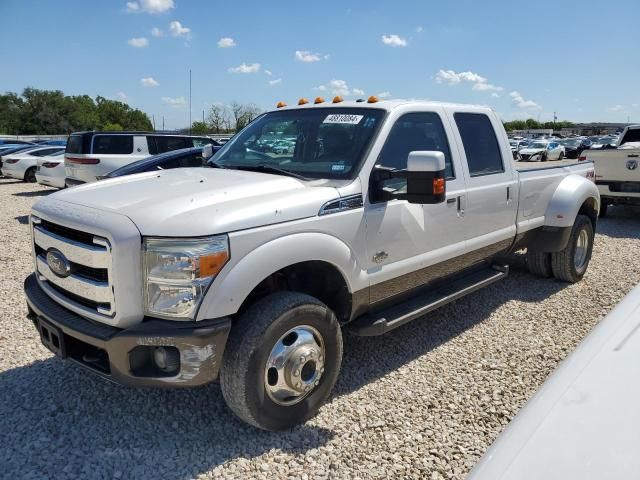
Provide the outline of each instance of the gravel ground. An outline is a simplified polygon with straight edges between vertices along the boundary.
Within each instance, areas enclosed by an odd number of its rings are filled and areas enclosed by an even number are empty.
[[[535,278],[524,271],[521,257],[507,279],[378,339],[346,337],[343,370],[331,401],[308,424],[281,434],[257,431],[236,420],[225,407],[218,385],[187,391],[136,390],[110,384],[55,358],[41,344],[26,314],[21,282],[32,270],[27,222],[30,205],[51,190],[0,178],[0,343],[0,478],[378,478],[463,478],[489,445],[556,366],[640,279],[640,216],[637,211],[613,208],[600,225],[592,262],[583,282],[573,285]]]

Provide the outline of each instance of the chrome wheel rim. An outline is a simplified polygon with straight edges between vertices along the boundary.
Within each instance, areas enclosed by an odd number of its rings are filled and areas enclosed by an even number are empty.
[[[584,229],[579,232],[574,255],[574,262],[576,270],[581,271],[586,267],[588,255],[589,240],[589,236],[587,231]]]
[[[321,334],[313,327],[306,325],[301,325],[291,329],[281,336],[272,349],[266,363],[264,374],[264,385],[269,398],[279,405],[292,405],[300,402],[306,397],[318,386],[325,369],[325,348]]]

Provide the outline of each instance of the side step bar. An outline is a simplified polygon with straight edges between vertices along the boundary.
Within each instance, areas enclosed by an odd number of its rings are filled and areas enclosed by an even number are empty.
[[[495,265],[489,268],[477,271],[436,288],[422,295],[418,295],[387,309],[371,314],[366,314],[350,323],[347,327],[352,334],[359,336],[375,336],[380,335],[409,322],[475,291],[491,284],[507,276],[509,272],[509,266]]]

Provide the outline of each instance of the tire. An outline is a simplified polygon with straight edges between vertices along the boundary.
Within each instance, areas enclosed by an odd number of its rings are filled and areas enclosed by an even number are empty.
[[[315,415],[329,396],[336,382],[341,365],[343,348],[341,330],[335,315],[326,305],[311,296],[295,292],[277,292],[258,301],[236,320],[232,328],[224,355],[220,376],[220,383],[224,399],[231,410],[242,420],[258,428],[274,431],[285,430],[302,423]],[[324,370],[316,369],[315,377],[311,377],[310,391],[294,398],[295,403],[286,404],[284,399],[280,402],[274,396],[281,393],[268,390],[273,378],[272,374],[275,369],[275,378],[284,381],[296,374],[304,380],[306,367],[312,363],[315,368],[318,364],[312,360],[284,371],[281,378],[276,368],[267,368],[267,363],[276,347],[286,345],[292,329],[314,330],[312,338],[323,346],[324,355],[310,358],[323,360]],[[299,359],[308,357],[299,356],[299,350],[292,349],[293,354],[282,364],[291,365]],[[319,343],[316,333],[321,337]]]
[[[559,156],[558,161],[560,161],[564,159],[564,152],[560,152]]]
[[[592,254],[594,235],[594,229],[590,218],[585,215],[578,215],[574,224],[572,230],[567,246],[559,252],[552,253],[551,258],[552,271],[555,278],[566,282],[575,283],[581,280],[587,269]],[[579,243],[582,243],[584,257],[575,254],[579,247]]]
[[[28,183],[34,183],[37,181],[36,176],[36,169],[35,167],[31,167],[26,170],[24,177],[24,181]]]
[[[547,160],[547,154],[545,153],[543,153],[540,158],[541,163],[542,162],[546,162]]]
[[[543,252],[534,252],[528,250],[526,256],[527,264],[529,272],[537,276],[545,278],[549,278],[553,276],[553,273],[551,263],[551,254]]]
[[[600,206],[599,215],[600,218],[602,218],[606,217],[608,208],[608,204],[603,202],[602,202]]]

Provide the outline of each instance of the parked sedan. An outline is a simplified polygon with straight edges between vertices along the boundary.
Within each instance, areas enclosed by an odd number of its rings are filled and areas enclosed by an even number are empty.
[[[211,150],[206,147],[196,147],[172,151],[142,159],[114,170],[106,175],[98,178],[100,180],[118,177],[137,173],[187,167],[201,167],[206,166],[207,160],[222,147],[211,145]]]
[[[592,142],[587,138],[573,138],[569,139],[566,139],[559,142],[564,146],[565,150],[565,154],[566,158],[573,159],[579,158],[581,153],[586,149],[590,148]]]
[[[524,148],[525,148],[529,145],[529,141],[525,140],[516,140],[514,139],[509,141],[512,154],[514,159],[517,159],[519,151]]]
[[[37,145],[27,144],[19,144],[21,145],[8,146],[7,144],[6,149],[4,146],[0,147],[0,176],[1,174],[2,167],[3,165],[3,160],[10,155],[18,153],[24,153],[29,151],[41,147]]]
[[[65,177],[64,150],[39,158],[37,162],[36,179],[39,184],[60,188],[65,188]]]
[[[40,146],[35,148],[3,156],[2,174],[11,177],[22,180],[26,182],[32,183],[36,182],[36,178],[37,160],[43,156],[50,155],[57,152],[64,151],[64,147],[54,146]]]
[[[522,161],[540,161],[542,162],[550,160],[562,160],[565,156],[565,147],[556,141],[547,142],[545,141],[535,141],[519,152],[519,159]]]

